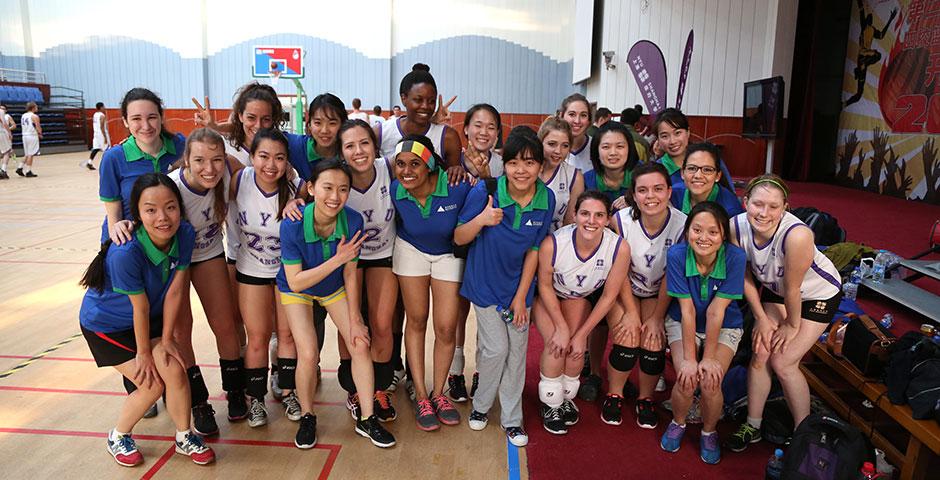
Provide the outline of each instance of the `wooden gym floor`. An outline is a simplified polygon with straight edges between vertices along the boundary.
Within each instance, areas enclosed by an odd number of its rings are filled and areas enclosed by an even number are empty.
[[[146,464],[135,468],[120,467],[106,453],[105,434],[113,425],[125,393],[119,376],[113,369],[97,369],[79,332],[78,309],[84,292],[76,283],[96,252],[104,210],[97,194],[98,174],[78,166],[88,152],[40,156],[34,162],[39,178],[25,179],[14,174],[14,161],[10,166],[11,179],[0,181],[0,462],[5,478],[227,478],[280,478],[527,478],[525,450],[509,446],[497,423],[478,433],[465,426],[470,404],[457,406],[463,416],[461,425],[427,433],[417,430],[408,398],[402,388],[392,396],[399,418],[387,425],[399,443],[392,449],[380,450],[355,433],[334,371],[338,363],[335,327],[328,321],[327,341],[322,355],[323,383],[318,395],[318,446],[305,452],[293,447],[296,424],[283,417],[283,409],[268,396],[269,425],[253,430],[244,422],[230,424],[225,417],[226,408],[218,372],[218,356],[201,307],[193,291],[195,352],[205,376],[221,433],[211,441],[219,461],[204,468],[173,452],[171,440],[174,429],[161,401],[158,417],[141,421],[133,431]],[[474,370],[475,332],[473,314],[468,322],[466,372]],[[498,418],[498,401],[489,418]]]

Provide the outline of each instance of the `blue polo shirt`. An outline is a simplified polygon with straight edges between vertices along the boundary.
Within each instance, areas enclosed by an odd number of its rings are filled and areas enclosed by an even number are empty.
[[[674,244],[668,251],[666,273],[668,295],[674,298],[668,308],[668,317],[681,322],[682,315],[677,298],[690,298],[693,302],[696,314],[696,332],[703,334],[706,330],[706,311],[712,300],[717,297],[735,300],[741,300],[743,296],[746,255],[742,249],[726,242],[719,250],[713,270],[706,276],[700,275],[696,265],[694,253],[687,243]],[[743,318],[737,303],[733,300],[726,309],[722,328],[743,328]]]
[[[734,193],[722,186],[715,184],[708,196],[706,200],[715,202],[721,205],[727,211],[729,218],[744,212],[741,202]],[[671,199],[672,206],[677,209],[688,215],[692,208],[690,192],[684,184],[677,187],[673,187]]]
[[[171,165],[179,159],[185,148],[185,138],[181,133],[170,136],[164,135],[162,148],[155,157],[143,152],[138,146],[135,138],[130,136],[118,146],[108,149],[103,156],[99,168],[99,197],[103,202],[121,201],[123,219],[130,219],[130,199],[133,186],[138,177],[146,173],[167,173],[170,169]],[[108,239],[107,215],[102,226],[101,244]]]
[[[317,153],[315,148],[316,144],[314,139],[307,135],[301,135],[285,132],[288,142],[288,147],[289,161],[292,166],[304,181],[309,180],[312,174],[313,167],[323,158]]]
[[[664,152],[663,156],[656,160],[659,163],[665,166],[670,175],[671,185],[673,189],[685,185],[682,175],[681,169],[668,154]],[[732,184],[732,178],[731,174],[723,160],[719,160],[719,167],[722,173],[722,181],[727,180],[728,184]]]
[[[537,180],[535,193],[528,205],[522,207],[509,195],[506,176],[500,176],[497,180],[497,193],[494,205],[502,209],[504,213],[500,224],[483,228],[470,246],[460,294],[476,305],[483,307],[496,306],[503,308],[509,307],[520,283],[525,254],[530,250],[537,250],[541,242],[549,232],[555,207],[554,194],[541,180]],[[484,182],[479,182],[469,193],[458,218],[460,224],[468,223],[483,211],[489,195]],[[526,295],[526,306],[531,306],[535,285],[534,280]]]
[[[611,202],[622,196],[628,195],[632,180],[632,171],[626,170],[623,180],[618,188],[612,189],[608,187],[601,177],[600,179],[596,170],[591,170],[583,174],[584,178],[585,190],[596,190],[604,194],[609,198]]]
[[[277,288],[282,292],[291,292],[283,265],[301,265],[302,271],[317,267],[336,254],[338,245],[342,236],[348,240],[363,228],[363,219],[359,213],[346,205],[339,213],[333,233],[325,239],[318,235],[314,226],[314,201],[304,207],[302,220],[297,221],[286,218],[281,222],[280,228],[282,264],[276,276]],[[311,296],[324,297],[331,295],[344,286],[343,268],[337,268],[320,282],[300,292]]]
[[[130,241],[120,246],[113,244],[109,247],[105,261],[105,282],[103,290],[87,289],[80,310],[80,322],[83,327],[94,332],[110,333],[133,329],[133,309],[128,295],[146,294],[150,307],[149,316],[155,318],[162,316],[165,296],[176,272],[186,269],[190,264],[196,232],[188,222],[182,221],[168,252],[163,252],[155,246],[143,227],[138,228]]]
[[[449,186],[446,172],[442,169],[438,169],[438,179],[434,191],[427,197],[424,207],[396,180],[392,181],[390,188],[393,193],[393,203],[397,212],[396,219],[397,235],[420,251],[432,255],[439,255],[453,252],[453,234],[458,222],[458,215],[462,209],[471,186],[466,181],[454,186]]]

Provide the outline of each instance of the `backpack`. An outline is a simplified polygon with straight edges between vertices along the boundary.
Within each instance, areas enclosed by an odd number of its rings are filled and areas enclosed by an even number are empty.
[[[940,348],[929,339],[918,331],[910,331],[905,334],[889,348],[889,354],[888,363],[885,374],[885,383],[887,387],[887,395],[892,404],[901,405],[908,403],[911,395],[916,395],[920,392],[927,391],[926,396],[922,395],[916,397],[919,401],[924,401],[930,396],[931,382],[931,375],[933,375],[934,387],[940,388],[940,382],[937,378],[937,373],[936,363],[933,363],[934,368],[923,368],[932,366],[925,361],[940,359]],[[934,389],[934,395],[940,394],[940,390]],[[917,376],[917,385],[911,386]]]
[[[765,404],[762,416],[763,417],[761,429],[763,439],[771,443],[778,445],[786,445],[794,434],[794,424],[793,417],[791,413],[784,397],[781,396],[777,398],[768,400]]]
[[[813,414],[802,421],[796,430],[784,457],[782,480],[850,480],[855,479],[862,464],[866,457],[866,442],[858,430],[842,420],[832,416]]]
[[[819,210],[813,207],[799,207],[801,208],[791,209],[791,213],[796,216],[808,226],[814,233],[816,245],[828,246],[845,241],[846,237],[846,231],[839,226],[837,219],[828,213]]]

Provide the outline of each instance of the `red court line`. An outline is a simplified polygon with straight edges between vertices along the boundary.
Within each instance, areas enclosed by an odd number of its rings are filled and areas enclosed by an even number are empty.
[[[64,361],[87,362],[94,362],[94,358],[72,357],[43,356],[37,360],[50,361]],[[0,359],[30,359],[34,356],[24,355],[0,355]],[[220,368],[219,364],[198,364],[199,367],[204,368]],[[336,373],[337,369],[321,369],[321,372],[326,373]]]
[[[175,444],[169,447],[168,449],[155,463],[141,478],[141,480],[149,480],[165,465],[175,452]]]
[[[39,393],[54,393],[80,395],[93,395],[116,396],[127,396],[126,392],[90,390],[64,389],[39,387],[13,386],[0,385],[0,391],[19,391]],[[315,401],[313,405],[324,406],[332,406],[336,407],[341,406],[345,407],[345,402],[327,402]],[[224,395],[210,397],[210,400],[225,401],[226,399]]]

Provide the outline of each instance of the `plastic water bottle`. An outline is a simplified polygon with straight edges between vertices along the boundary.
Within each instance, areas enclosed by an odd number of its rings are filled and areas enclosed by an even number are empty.
[[[857,266],[851,273],[843,285],[844,298],[855,301],[857,297],[858,287],[861,280],[861,275],[860,270]]]
[[[886,329],[890,329],[892,326],[894,321],[893,319],[893,315],[889,313],[886,313],[882,318],[880,321],[881,326],[885,328]]]
[[[783,469],[783,451],[780,449],[776,449],[773,455],[768,462],[765,472],[765,480],[778,480],[781,478]]]
[[[888,260],[889,261],[887,252],[884,250],[880,250],[875,259],[872,269],[872,280],[877,283],[883,283],[885,279],[885,273]]]

